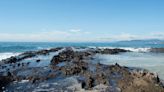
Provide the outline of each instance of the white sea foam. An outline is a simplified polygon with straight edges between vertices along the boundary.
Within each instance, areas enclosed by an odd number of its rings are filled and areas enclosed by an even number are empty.
[[[148,52],[152,49],[150,48],[141,48],[127,47],[99,47],[97,48],[104,49],[115,49],[116,48],[128,50],[135,52]],[[95,48],[97,47],[89,46],[89,48]]]
[[[0,60],[4,59],[9,58],[12,56],[16,56],[20,54],[21,53],[14,53],[10,52],[6,52],[4,53],[0,53]]]
[[[130,48],[126,47],[122,47],[121,49],[129,50],[135,52],[148,52],[152,49],[150,48],[132,48],[128,47]]]
[[[24,83],[29,82],[29,80],[22,80],[18,83]]]

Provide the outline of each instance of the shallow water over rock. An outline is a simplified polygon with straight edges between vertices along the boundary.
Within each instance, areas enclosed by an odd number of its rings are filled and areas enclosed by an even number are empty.
[[[160,77],[160,78],[164,79],[164,73],[163,69],[164,65],[164,53],[145,53],[139,52],[141,53],[137,52],[125,52],[127,53],[122,53],[114,55],[102,54],[97,54],[92,58],[94,58],[93,62],[99,62],[103,64],[109,65],[117,63],[123,66],[132,67],[136,67],[150,70],[152,72],[157,73]]]
[[[119,66],[118,62],[115,64],[109,64],[108,59],[113,59],[110,57],[123,54],[132,53],[128,50],[119,49],[115,49],[83,48],[79,48],[67,47],[65,48],[54,48],[47,50],[34,51],[26,52],[18,56],[9,58],[2,61],[0,68],[1,68],[0,74],[0,78],[5,79],[0,81],[4,82],[5,84],[1,86],[1,90],[5,90],[7,92],[13,91],[20,92],[24,91],[25,92],[38,92],[42,91],[49,92],[56,92],[65,91],[69,92],[80,91],[84,92],[87,91],[92,91],[117,92],[125,92],[129,91],[138,92],[137,86],[139,90],[149,92],[158,91],[162,91],[164,90],[162,86],[161,82],[157,75],[151,73],[146,70],[141,70],[133,68]],[[144,87],[148,88],[148,89],[143,89]],[[150,90],[149,91],[149,87],[153,89]],[[145,82],[145,85],[141,84]],[[107,57],[108,58],[104,58],[104,56]],[[138,82],[135,81],[140,81]]]

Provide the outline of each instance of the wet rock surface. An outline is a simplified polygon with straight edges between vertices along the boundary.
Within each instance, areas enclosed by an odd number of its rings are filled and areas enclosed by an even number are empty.
[[[70,92],[84,92],[89,91],[94,92],[164,92],[163,84],[161,82],[158,76],[145,70],[141,70],[133,69],[126,67],[118,65],[120,64],[110,65],[106,65],[99,63],[93,63],[89,61],[93,59],[93,55],[100,54],[117,54],[121,53],[128,52],[127,50],[119,49],[100,49],[96,48],[96,49],[91,48],[82,50],[78,48],[67,47],[65,48],[55,48],[47,50],[34,51],[26,52],[18,56],[13,57],[3,60],[2,60],[0,68],[1,69],[0,74],[0,91],[13,92],[13,91],[20,92],[57,92],[65,91]],[[41,55],[44,56],[48,56],[52,54],[50,53],[54,53],[50,59],[46,61],[41,58],[34,58]],[[41,64],[44,62],[48,62],[48,66],[36,66]],[[37,65],[32,67],[28,67],[32,64]],[[24,62],[29,59],[31,59],[27,62]]]
[[[128,52],[128,50],[121,49],[117,48],[113,49],[104,49],[99,52],[102,54],[117,54],[123,52]]]
[[[164,53],[164,48],[151,48],[150,51],[153,52],[160,53]]]
[[[37,55],[45,55],[51,53],[49,52],[54,52],[59,50],[62,48],[58,47],[60,48],[54,48],[47,50],[33,51],[28,51],[21,54],[17,56],[13,57],[11,57],[7,59],[2,60],[1,64],[2,63],[7,63],[5,64],[11,63],[15,63],[25,59],[35,57]]]

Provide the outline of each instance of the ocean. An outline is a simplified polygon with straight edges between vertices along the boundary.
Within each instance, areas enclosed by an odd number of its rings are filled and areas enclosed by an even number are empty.
[[[97,48],[95,47],[104,48],[121,48],[133,51],[134,52],[120,53],[122,54],[112,55],[99,55],[94,57],[102,63],[108,65],[117,63],[123,66],[134,67],[144,68],[145,69],[150,70],[150,71],[159,75],[161,79],[164,79],[164,53],[155,53],[149,52],[150,48],[164,48],[164,44],[158,43],[153,43],[155,42],[149,43],[151,42],[146,43],[142,42],[114,42],[108,43],[110,42],[102,43],[76,43],[70,42],[72,43],[66,42],[57,43],[49,42],[0,42],[0,60],[11,57],[12,56],[18,55],[23,52],[27,51],[31,51],[45,49],[56,47],[84,47]]]

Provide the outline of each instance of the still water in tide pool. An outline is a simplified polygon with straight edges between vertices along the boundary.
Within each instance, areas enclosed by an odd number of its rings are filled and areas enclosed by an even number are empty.
[[[112,64],[118,63],[119,64],[123,66],[133,67],[137,67],[146,69],[152,72],[157,73],[160,77],[160,78],[164,79],[164,53],[151,53],[145,52],[147,53],[135,52],[126,52],[128,53],[123,53],[115,55],[96,55],[95,58],[97,61],[98,62],[109,65]]]

